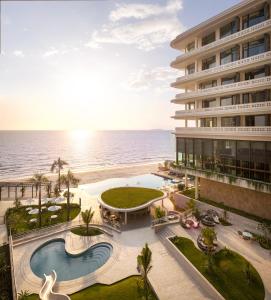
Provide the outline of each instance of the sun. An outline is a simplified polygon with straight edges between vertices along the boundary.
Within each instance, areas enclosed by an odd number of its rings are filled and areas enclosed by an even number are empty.
[[[94,132],[95,131],[83,129],[73,129],[75,130],[71,130],[70,133],[71,137],[76,140],[85,140],[91,136],[93,136]]]

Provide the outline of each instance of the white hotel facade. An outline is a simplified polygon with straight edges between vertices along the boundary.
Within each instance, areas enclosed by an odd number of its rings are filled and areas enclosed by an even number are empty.
[[[171,43],[172,47],[183,52],[171,63],[171,67],[178,69],[182,74],[171,86],[180,90],[172,102],[176,104],[177,110],[173,118],[184,126],[175,128],[176,144],[176,161],[182,172],[195,176],[196,198],[200,196],[252,213],[265,218],[271,219],[271,41],[271,0],[246,0],[177,36]]]

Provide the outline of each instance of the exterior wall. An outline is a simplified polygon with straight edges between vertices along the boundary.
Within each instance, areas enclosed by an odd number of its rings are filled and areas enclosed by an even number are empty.
[[[226,205],[267,219],[271,219],[271,194],[264,193],[243,188],[210,180],[204,178],[200,178],[200,196],[212,200],[216,202],[222,202]]]

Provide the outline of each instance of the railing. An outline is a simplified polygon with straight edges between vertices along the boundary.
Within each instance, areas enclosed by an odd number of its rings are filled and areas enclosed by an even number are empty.
[[[261,62],[270,61],[271,57],[271,51],[268,51],[263,53],[249,57],[238,60],[227,64],[221,65],[205,70],[197,72],[177,78],[176,82],[171,85],[173,86],[177,85],[176,84],[196,79],[202,77],[219,73],[225,71],[232,70],[236,68],[246,66],[254,63]]]
[[[175,134],[180,135],[178,134],[190,135],[197,134],[224,135],[228,135],[237,134],[239,137],[240,135],[247,136],[265,136],[270,138],[271,140],[271,126],[259,126],[255,127],[180,127],[176,128]]]
[[[173,63],[173,64],[177,64],[182,61],[188,59],[188,58],[199,54],[223,45],[231,42],[236,44],[237,40],[242,39],[249,36],[250,35],[262,30],[263,29],[265,29],[271,25],[271,19],[265,21],[248,28],[240,31],[228,36],[221,39],[215,41],[207,45],[195,49],[191,51],[178,56],[174,62]]]
[[[9,237],[9,245],[10,261],[10,268],[12,284],[12,291],[13,299],[17,299],[17,293],[16,282],[14,273],[14,269],[13,254],[13,242],[11,234]]]
[[[252,88],[256,88],[261,87],[270,86],[271,82],[271,76],[268,76],[260,78],[244,81],[239,82],[225,85],[220,85],[215,87],[204,89],[199,89],[198,91],[185,93],[180,93],[176,95],[176,99],[175,99],[171,102],[177,102],[178,104],[178,100],[193,99],[207,96],[216,95],[220,93],[223,94],[229,92],[233,92],[235,91],[240,92],[243,90],[247,91],[247,89]]]
[[[184,117],[214,115],[240,114],[249,113],[271,111],[271,101],[267,101],[265,102],[261,102],[245,104],[231,105],[225,106],[211,107],[192,110],[184,110],[176,111],[174,118],[179,118]]]

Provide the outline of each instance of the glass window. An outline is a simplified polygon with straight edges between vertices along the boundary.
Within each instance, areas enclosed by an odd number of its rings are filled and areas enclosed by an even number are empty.
[[[194,167],[194,146],[193,139],[186,139],[186,165],[189,167]]]
[[[188,65],[187,68],[187,72],[188,74],[192,74],[195,73],[195,63]]]
[[[246,126],[270,126],[270,115],[256,115],[254,116],[246,116],[245,118],[245,122]]]
[[[181,164],[185,164],[185,139],[183,138],[177,138],[177,161]]]
[[[186,48],[188,52],[189,52],[195,49],[195,42],[194,41],[190,43],[189,43]]]
[[[239,23],[240,21],[238,17],[236,19],[224,26],[220,28],[220,38],[223,38],[232,34],[238,31],[239,31]]]
[[[203,82],[205,83],[200,83],[199,86],[200,89],[204,89],[213,87],[217,86],[217,80],[210,80],[212,81]]]
[[[225,77],[221,79],[221,85],[231,84],[232,83],[239,82],[240,80],[240,74],[238,73],[235,74],[229,77]]]
[[[217,118],[215,117],[211,117],[207,118],[202,118],[200,119],[200,123],[201,127],[217,127]]]
[[[259,69],[258,69],[248,72],[245,73],[245,80],[249,80],[263,77],[267,76],[266,73],[266,69],[267,68],[263,67]]]
[[[270,100],[270,90],[262,90],[264,91],[259,91],[252,93],[251,94],[252,103],[268,101]]]
[[[240,116],[237,116],[233,117],[222,117],[221,120],[221,126],[224,127],[235,127],[240,126]]]
[[[203,108],[214,107],[216,106],[216,99],[210,99],[206,100],[203,100],[202,102],[202,106]]]
[[[216,56],[211,56],[213,57],[210,57],[206,59],[202,60],[202,70],[204,70],[212,68],[216,66]]]
[[[202,140],[200,139],[195,139],[194,144],[194,150],[195,156],[194,158],[195,162],[195,166],[196,168],[200,168],[201,170],[202,166]]]
[[[193,102],[189,102],[191,103],[187,103],[187,105],[186,109],[190,110],[194,110],[195,108],[195,103]]]
[[[255,12],[249,14],[245,16],[243,16],[242,21],[242,28],[244,29],[255,25],[266,20],[266,16],[264,8],[261,9]]]
[[[232,48],[224,51],[220,53],[220,63],[221,65],[235,61],[240,59],[240,50],[239,46],[236,46]]]
[[[250,57],[258,54],[263,53],[266,51],[265,39],[263,38],[243,44],[243,58]]]
[[[252,169],[265,170],[265,142],[251,142],[251,167]]]
[[[204,46],[215,41],[215,32],[213,32],[209,34],[202,38],[202,46]]]
[[[237,147],[236,162],[237,166],[243,168],[249,168],[250,164],[250,143],[247,141],[237,141]]]
[[[238,95],[231,95],[233,96],[229,96],[221,97],[220,100],[220,104],[221,106],[234,105],[240,104],[240,96]]]
[[[210,170],[214,169],[213,168],[213,140],[203,139],[202,140],[202,153],[203,165],[203,169]]]

